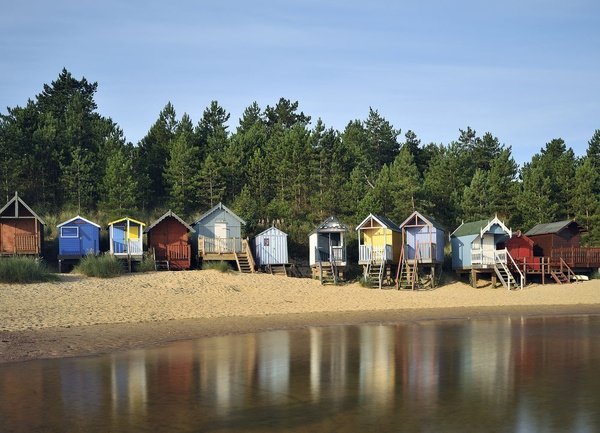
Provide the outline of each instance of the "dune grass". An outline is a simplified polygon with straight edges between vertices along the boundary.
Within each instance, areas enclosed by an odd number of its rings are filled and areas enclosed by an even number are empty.
[[[113,256],[108,254],[96,256],[92,255],[85,256],[74,269],[74,272],[80,273],[90,277],[107,278],[117,277],[123,273],[124,271],[122,264]]]
[[[205,270],[217,270],[224,273],[227,272],[231,271],[231,268],[227,262],[223,261],[207,261],[209,262],[204,262],[202,265],[202,269]]]
[[[9,283],[28,283],[54,281],[58,280],[58,276],[50,271],[50,270],[44,263],[37,259],[28,257],[9,257],[0,260],[0,282]]]

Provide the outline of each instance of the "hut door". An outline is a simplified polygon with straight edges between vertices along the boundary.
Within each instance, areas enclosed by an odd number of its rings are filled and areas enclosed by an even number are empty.
[[[482,242],[483,263],[489,264],[495,262],[495,250],[494,235],[484,235]]]
[[[224,222],[215,222],[214,228],[215,238],[215,247],[218,252],[227,252],[227,224]]]

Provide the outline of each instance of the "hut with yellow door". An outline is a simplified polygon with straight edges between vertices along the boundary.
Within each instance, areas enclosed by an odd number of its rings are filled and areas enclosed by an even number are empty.
[[[383,285],[389,285],[393,284],[393,275],[392,271],[398,263],[402,247],[402,239],[400,227],[388,218],[373,214],[369,214],[356,228],[359,236],[359,264],[363,266],[365,280],[368,279],[374,287],[382,288]]]
[[[132,262],[141,262],[143,258],[143,233],[144,223],[128,217],[125,217],[108,223],[108,227],[110,243],[109,253],[120,259],[127,260],[129,269],[131,272]]]

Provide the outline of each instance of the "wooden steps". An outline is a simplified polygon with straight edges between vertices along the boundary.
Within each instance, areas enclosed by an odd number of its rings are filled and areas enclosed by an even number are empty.
[[[418,269],[416,263],[412,263],[407,260],[403,260],[399,265],[397,276],[396,289],[409,289],[414,290],[416,287],[418,279]]]
[[[367,266],[365,273],[371,285],[371,287],[381,289],[383,285],[384,281],[384,276],[386,267],[384,263],[372,263]]]
[[[550,274],[554,281],[558,284],[565,284],[570,283],[568,276],[563,273],[560,269],[555,269],[550,271]]]
[[[248,255],[251,253],[246,252],[242,252],[238,253],[235,253],[236,261],[238,268],[239,272],[244,273],[253,273],[255,272],[253,267],[251,264],[251,260]]]
[[[515,289],[520,287],[517,282],[513,275],[508,268],[503,262],[496,262],[494,266],[495,273],[503,286],[508,289]]]
[[[272,265],[267,265],[266,268],[267,272],[273,275],[286,276],[287,278],[288,274],[287,268],[285,264],[277,265]]]

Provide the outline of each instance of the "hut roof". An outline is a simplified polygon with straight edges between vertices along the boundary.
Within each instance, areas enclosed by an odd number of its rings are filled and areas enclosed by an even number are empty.
[[[62,223],[57,225],[57,228],[59,228],[72,222],[78,219],[80,219],[96,227],[100,228],[100,225],[97,224],[87,219],[82,217],[79,215],[76,216]]]
[[[504,223],[495,216],[492,220],[487,219],[481,220],[461,224],[450,236],[459,237],[471,235],[479,235],[489,230],[494,224],[498,224],[512,237],[512,231],[504,225]]]
[[[183,225],[185,226],[187,230],[195,234],[195,230],[171,210],[169,210],[150,225],[143,231],[147,233],[161,222],[168,217],[173,217]]]
[[[398,225],[388,218],[370,213],[356,228],[357,231],[366,224],[369,219],[373,219],[383,226],[397,232],[402,232]]]
[[[268,232],[274,232],[276,235],[280,235],[287,236],[287,233],[284,232],[276,227],[272,226],[273,227],[268,228],[262,232],[256,235],[255,237],[264,236],[262,235],[271,234]]]
[[[221,202],[218,203],[218,204],[208,211],[199,217],[192,225],[196,225],[216,211],[219,210],[224,210],[234,217],[236,219],[243,225],[247,224],[246,223],[245,221],[238,216]]]
[[[418,211],[414,211],[405,221],[400,224],[400,227],[403,227],[409,223],[413,218],[417,217],[422,220],[429,225],[430,225],[445,232],[446,230],[444,227],[433,218],[429,216],[422,214]]]
[[[530,246],[533,246],[535,242],[525,234],[518,230],[513,235],[513,239],[518,239],[518,238],[522,239],[527,242]]]
[[[10,218],[19,218],[18,207],[19,203],[25,207],[29,211],[33,217],[39,221],[43,225],[45,225],[45,222],[19,197],[16,191],[14,197],[5,204],[0,210],[0,216],[4,216],[3,214],[8,210],[11,205],[14,205],[14,214],[5,216],[5,217]]]
[[[574,220],[565,220],[563,221],[541,224],[535,226],[527,232],[525,233],[527,236],[531,236],[547,234],[557,234],[563,230],[568,228],[572,228],[577,231],[582,232],[586,231],[584,227],[583,227]]]
[[[318,226],[312,233],[326,233],[345,232],[349,229],[336,218],[333,216],[331,216]]]
[[[118,219],[108,223],[108,226],[113,225],[119,222],[128,220],[133,222],[142,226],[145,226],[146,224],[142,222],[129,217],[124,217],[119,219]]]

